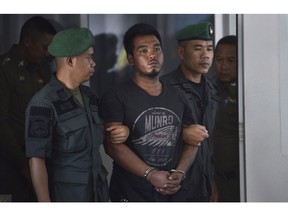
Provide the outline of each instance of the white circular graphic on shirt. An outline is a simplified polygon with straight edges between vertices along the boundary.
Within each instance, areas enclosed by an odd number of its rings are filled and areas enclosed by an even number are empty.
[[[164,166],[171,161],[175,152],[175,148],[177,143],[177,139],[181,128],[181,122],[179,117],[172,111],[168,109],[160,107],[156,107],[143,111],[138,117],[135,121],[133,126],[132,137],[132,142],[135,148],[144,161],[149,164],[155,166]]]

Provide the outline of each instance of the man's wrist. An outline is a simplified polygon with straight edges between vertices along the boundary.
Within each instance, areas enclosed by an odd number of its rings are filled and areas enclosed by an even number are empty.
[[[182,180],[184,180],[186,176],[186,174],[183,170],[177,169],[172,169],[171,168],[170,173],[176,172],[174,173],[179,173],[183,174]]]
[[[147,178],[148,176],[153,170],[157,170],[158,169],[154,167],[150,167],[144,172],[144,176],[143,174],[144,178],[148,179]]]

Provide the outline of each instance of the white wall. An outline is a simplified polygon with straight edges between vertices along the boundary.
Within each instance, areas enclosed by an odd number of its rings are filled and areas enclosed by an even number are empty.
[[[284,140],[281,146],[280,108],[280,89],[283,91],[282,87],[280,88],[280,75],[279,48],[288,46],[287,41],[284,43],[279,43],[278,27],[279,15],[251,15],[240,15],[242,24],[240,27],[242,44],[240,50],[243,49],[243,53],[239,53],[244,62],[238,62],[243,70],[238,72],[243,75],[242,89],[240,85],[240,91],[243,90],[243,101],[242,108],[244,112],[244,120],[245,146],[244,157],[242,161],[245,165],[246,173],[243,173],[246,182],[246,201],[288,201],[288,189],[287,185],[288,179],[288,159],[283,152],[283,143],[287,145],[288,140]],[[282,128],[282,131],[288,133],[288,128]]]

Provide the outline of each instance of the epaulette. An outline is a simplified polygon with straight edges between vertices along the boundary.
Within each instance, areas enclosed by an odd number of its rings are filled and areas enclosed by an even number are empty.
[[[18,67],[23,67],[25,64],[24,60],[21,60],[18,64],[17,63]]]
[[[12,59],[8,56],[9,57],[4,58],[1,62],[2,65],[4,65],[10,62],[11,60]]]

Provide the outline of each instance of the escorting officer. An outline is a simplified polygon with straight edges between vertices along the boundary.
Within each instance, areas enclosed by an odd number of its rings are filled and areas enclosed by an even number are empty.
[[[12,201],[35,201],[35,196],[30,178],[28,161],[25,155],[25,141],[24,137],[25,119],[25,110],[33,95],[48,82],[49,76],[51,73],[49,69],[42,66],[44,61],[50,56],[47,50],[48,45],[50,44],[56,32],[52,24],[44,18],[39,16],[34,16],[27,20],[21,28],[19,44],[13,45],[9,52],[4,54],[0,58],[0,99],[1,103],[0,110],[0,135],[1,139],[0,144],[0,194],[12,194]],[[45,75],[44,71],[48,72]]]
[[[209,201],[210,197],[212,194],[212,179],[213,173],[212,158],[210,148],[218,102],[217,92],[215,88],[205,75],[207,74],[212,64],[213,58],[213,29],[211,24],[207,22],[201,23],[187,26],[180,30],[177,35],[178,45],[178,55],[180,60],[180,64],[178,68],[170,73],[161,77],[162,82],[166,82],[175,87],[181,89],[189,100],[189,105],[193,112],[193,117],[196,121],[195,123],[205,126],[209,133],[209,138],[204,140],[199,147],[194,161],[190,169],[186,174],[185,184],[181,186],[187,188],[187,201],[201,201],[199,202]]]
[[[104,131],[98,111],[98,99],[92,92],[89,87],[82,85],[83,82],[88,80],[94,72],[95,63],[92,58],[93,52],[94,37],[88,28],[70,28],[62,31],[55,35],[54,39],[48,48],[49,53],[56,57],[56,74],[51,78],[50,82],[35,95],[30,102],[26,111],[25,133],[26,143],[26,154],[29,159],[32,181],[39,201],[109,201],[108,195],[107,172],[105,168],[102,164],[101,156],[99,150],[101,143],[102,145]],[[116,134],[109,138],[115,142],[121,142],[125,141],[128,135],[128,130],[123,126],[116,126],[110,129],[110,135]]]
[[[238,103],[237,68],[237,37],[234,35],[228,35],[219,40],[216,46],[214,58],[214,63],[219,94],[220,102],[216,119],[214,139],[213,143],[214,145],[215,173],[215,178],[217,185],[220,202],[239,202],[240,200],[239,160],[239,144],[238,111]]]

